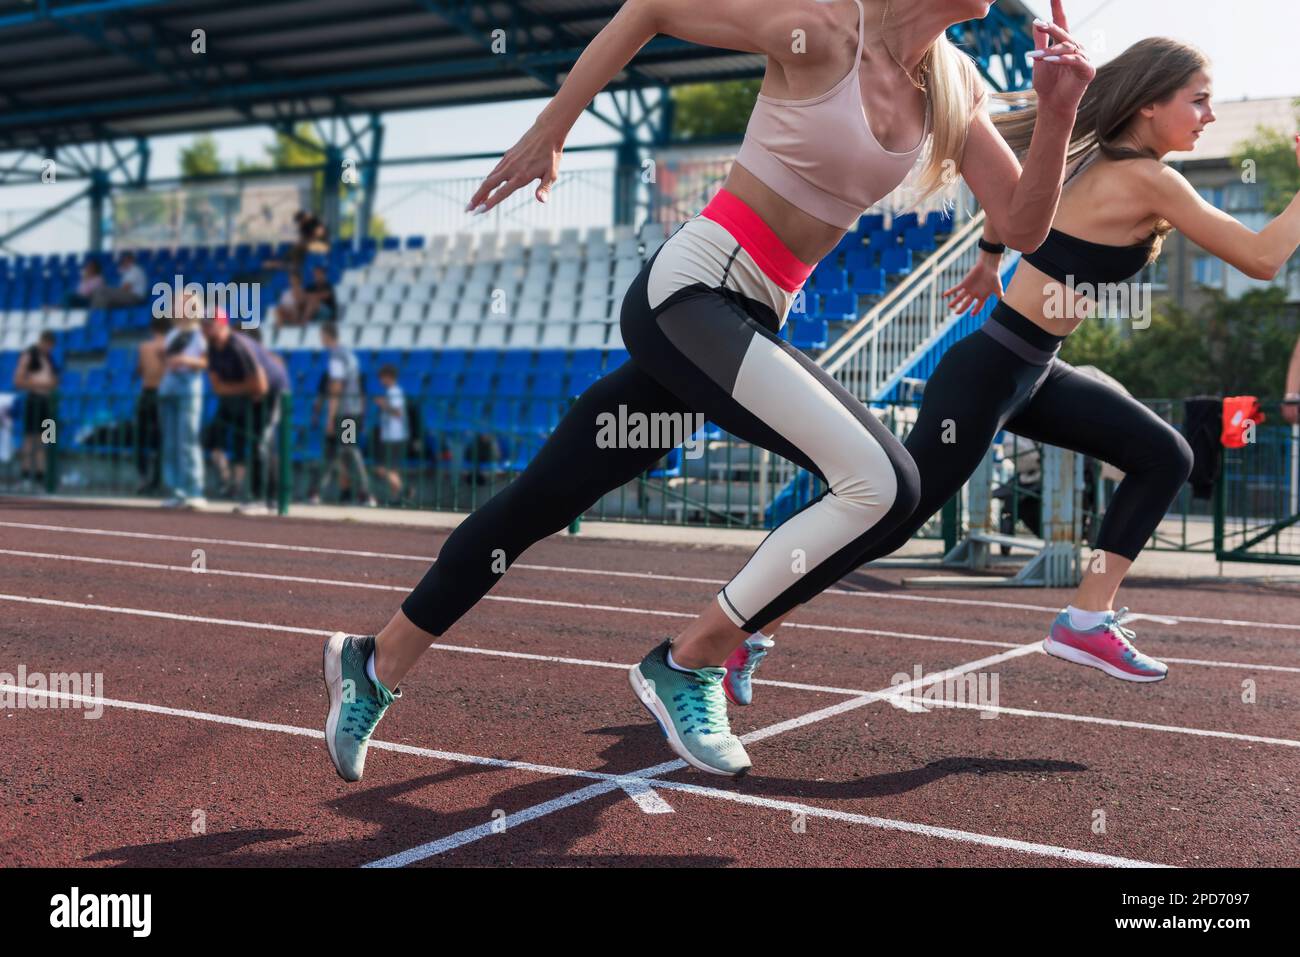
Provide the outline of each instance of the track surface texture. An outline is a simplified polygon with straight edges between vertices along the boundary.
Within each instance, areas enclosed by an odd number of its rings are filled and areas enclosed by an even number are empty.
[[[746,559],[747,549],[550,538],[527,552],[482,603],[438,641],[403,683],[404,695],[380,725],[362,783],[347,785],[333,773],[321,734],[326,706],[319,670],[321,641],[334,630],[371,634],[383,626],[447,535],[419,528],[9,501],[0,510],[0,683],[26,673],[26,690],[0,689],[0,865],[11,866],[749,866],[1284,866],[1300,860],[1300,585],[1257,582],[1134,580],[1121,591],[1121,603],[1154,618],[1135,621],[1139,648],[1171,663],[1167,681],[1136,685],[1045,656],[1038,647],[1065,590],[903,587],[916,570],[864,568],[796,612],[759,674],[754,706],[730,709],[755,765],[741,782],[683,768],[630,691],[624,670],[661,639],[677,633]],[[102,675],[98,707],[94,682],[44,694],[30,676]],[[925,677],[951,670],[958,707],[938,707]]]

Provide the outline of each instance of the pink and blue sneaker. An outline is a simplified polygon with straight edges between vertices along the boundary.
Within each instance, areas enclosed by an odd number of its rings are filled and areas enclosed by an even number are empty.
[[[1047,654],[1072,662],[1096,668],[1113,677],[1132,682],[1151,682],[1163,680],[1169,671],[1165,664],[1138,651],[1132,643],[1135,632],[1122,626],[1129,608],[1122,608],[1117,612],[1112,611],[1101,624],[1087,629],[1076,628],[1069,617],[1068,610],[1062,610],[1053,623],[1049,635],[1043,642],[1043,649]]]
[[[743,642],[725,662],[726,675],[723,681],[723,689],[729,701],[738,705],[749,705],[752,701],[752,680],[754,672],[763,658],[774,645],[774,640],[760,634],[754,634]]]

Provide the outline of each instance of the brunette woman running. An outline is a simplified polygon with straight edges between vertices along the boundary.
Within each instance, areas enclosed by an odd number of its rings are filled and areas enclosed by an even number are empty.
[[[1002,234],[1025,248],[1035,248],[1047,234],[1059,194],[1073,115],[1094,69],[1070,44],[1060,0],[1035,35],[1054,60],[1034,67],[1042,114],[1022,168],[980,107],[984,89],[976,67],[945,38],[948,26],[988,14],[988,0],[936,0],[891,11],[888,0],[762,2],[758,0],[629,0],[591,43],[537,122],[485,180],[470,204],[488,210],[519,188],[540,178],[539,201],[553,184],[566,134],[593,97],[659,32],[709,46],[767,54],[767,72],[743,147],[721,192],[652,256],[625,296],[620,325],[631,359],[584,392],[522,475],[463,522],[445,541],[434,565],[377,637],[334,634],[323,651],[330,704],[325,733],[331,758],[345,780],[360,779],[368,741],[401,680],[422,653],[485,594],[529,545],[562,529],[601,497],[651,467],[669,448],[609,441],[602,422],[702,416],[741,438],[792,460],[825,480],[830,492],[774,530],[698,619],[674,642],[661,643],[631,674],[632,683],[679,755],[697,768],[719,774],[743,774],[751,762],[728,725],[722,681],[726,659],[747,637],[837,580],[846,563],[909,517],[917,502],[918,478],[908,454],[864,406],[779,335],[796,291],[864,211],[899,186],[929,143],[918,186],[928,196],[962,173]]]
[[[1205,127],[1214,121],[1209,61],[1201,51],[1171,39],[1149,37],[1099,69],[1080,106],[1069,153],[1077,162],[1067,181],[1051,233],[1040,247],[1024,256],[1004,296],[999,281],[998,227],[985,228],[985,242],[994,247],[948,295],[955,312],[963,312],[995,295],[1003,296],[984,326],[948,349],[927,383],[917,423],[905,443],[921,474],[921,503],[913,515],[846,565],[844,572],[887,555],[906,543],[968,480],[999,430],[1069,449],[1114,465],[1125,473],[1106,511],[1087,570],[1074,597],[1049,626],[1044,651],[1127,681],[1150,682],[1165,678],[1167,666],[1135,649],[1133,632],[1122,624],[1127,609],[1113,610],[1116,594],[1131,565],[1169,509],[1192,468],[1192,452],[1182,436],[1148,408],[1114,388],[1078,372],[1055,356],[1064,340],[1093,310],[1096,301],[1081,299],[1072,314],[1059,315],[1068,288],[1128,281],[1158,256],[1165,234],[1177,228],[1193,243],[1254,278],[1273,280],[1300,245],[1300,196],[1258,234],[1204,200],[1180,173],[1160,161],[1167,152],[1192,150]],[[1040,117],[1033,107],[997,116],[995,123],[1015,151],[1024,150]],[[726,685],[734,700],[749,702],[754,665],[743,647],[729,667]]]

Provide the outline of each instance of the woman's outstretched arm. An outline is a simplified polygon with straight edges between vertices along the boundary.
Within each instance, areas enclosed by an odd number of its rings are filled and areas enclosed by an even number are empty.
[[[1205,201],[1179,172],[1163,164],[1151,163],[1145,169],[1154,213],[1164,218],[1196,245],[1253,278],[1268,281],[1274,280],[1300,246],[1300,192],[1295,195],[1284,212],[1257,233],[1228,214]],[[1300,163],[1300,135],[1296,135],[1296,161]]]
[[[822,32],[812,29],[829,15],[812,0],[776,3],[761,0],[629,0],[587,46],[557,92],[522,139],[509,150],[472,196],[466,211],[487,212],[523,185],[541,179],[535,197],[543,203],[558,175],[559,161],[567,134],[593,99],[621,72],[646,43],[661,33],[701,45],[766,55],[788,63],[794,56],[792,34],[802,28],[810,38]],[[824,51],[808,49],[814,56]]]

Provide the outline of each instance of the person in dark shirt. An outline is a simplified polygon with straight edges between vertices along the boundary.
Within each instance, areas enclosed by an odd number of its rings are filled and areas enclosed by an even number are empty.
[[[231,429],[235,439],[232,460],[236,467],[236,482],[240,484],[245,464],[250,481],[236,510],[243,514],[259,514],[267,511],[262,502],[274,502],[274,462],[278,444],[274,440],[279,424],[281,395],[289,389],[288,375],[282,361],[250,337],[230,328],[227,318],[219,314],[205,319],[202,326],[208,345],[208,373],[213,392],[222,399],[228,415],[234,418]]]
[[[47,330],[40,335],[38,342],[24,351],[15,370],[13,382],[16,389],[24,394],[23,440],[21,450],[21,475],[24,485],[34,482],[38,488],[42,486],[45,478],[46,460],[45,443],[57,440],[56,407],[54,395],[59,383],[59,370],[52,353],[55,346],[55,335]]]
[[[317,320],[331,322],[338,318],[337,302],[334,288],[324,267],[317,266],[312,269],[313,281],[305,290],[302,320],[304,324]]]

